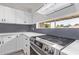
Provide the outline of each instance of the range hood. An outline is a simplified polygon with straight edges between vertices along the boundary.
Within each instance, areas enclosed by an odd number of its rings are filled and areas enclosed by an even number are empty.
[[[71,3],[46,3],[48,4],[44,4],[44,6],[40,8],[37,12],[40,14],[46,15],[54,12],[62,9],[71,5],[73,4]]]

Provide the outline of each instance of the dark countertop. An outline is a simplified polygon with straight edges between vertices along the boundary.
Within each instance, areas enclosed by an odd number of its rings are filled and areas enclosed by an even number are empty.
[[[70,39],[64,38],[53,36],[48,35],[44,35],[42,36],[38,36],[38,37],[46,40],[60,45],[65,46],[73,42],[74,41],[76,41],[74,39]]]

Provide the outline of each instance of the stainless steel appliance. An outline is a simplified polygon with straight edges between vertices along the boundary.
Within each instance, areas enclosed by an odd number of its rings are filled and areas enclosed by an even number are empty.
[[[43,36],[39,36],[31,40],[31,45],[33,47],[33,44],[35,47],[34,48],[35,50],[38,54],[43,54],[43,55],[60,55],[61,50],[64,49],[67,46],[73,42],[75,41],[74,39],[62,38],[61,37],[55,37],[55,36],[43,35]],[[42,53],[39,52],[41,51]],[[38,52],[37,50],[39,50]],[[37,48],[38,48],[38,49]],[[36,49],[37,49],[37,50]]]
[[[42,43],[38,41],[37,41],[35,37],[32,37],[30,40],[31,45],[31,49],[36,53],[39,55],[47,55],[47,53],[42,50],[43,44],[44,43]],[[31,52],[31,51],[30,50],[30,52]],[[32,54],[33,54],[33,53],[32,52]],[[34,55],[35,55],[35,54],[34,53]]]

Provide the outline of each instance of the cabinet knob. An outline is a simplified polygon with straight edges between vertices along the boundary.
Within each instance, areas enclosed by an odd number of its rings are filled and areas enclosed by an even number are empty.
[[[50,54],[54,54],[54,50],[49,50],[48,53]]]
[[[46,51],[48,51],[48,48],[43,49]]]

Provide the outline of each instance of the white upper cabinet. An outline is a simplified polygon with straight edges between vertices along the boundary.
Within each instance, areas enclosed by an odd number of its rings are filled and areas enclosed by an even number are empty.
[[[15,12],[16,24],[24,24],[24,18],[25,20],[24,12],[20,10],[15,10]]]
[[[15,23],[15,10],[11,8],[3,6],[0,6],[0,23]]]
[[[16,24],[31,24],[32,22],[31,23],[32,20],[31,19],[32,17],[30,13],[29,12],[25,12],[20,10],[17,10],[15,11],[16,15],[15,13],[16,17],[15,15],[16,20]]]
[[[24,20],[25,22],[25,24],[32,24],[32,13],[26,12],[25,11],[25,16],[26,16]]]
[[[9,23],[13,24],[11,23],[16,24],[32,24],[32,14],[29,12],[25,11],[25,12],[20,10],[8,7],[4,6],[0,6],[0,23]]]
[[[6,23],[15,23],[15,9],[9,8],[10,7],[5,7],[4,10],[4,14],[5,14],[4,18]]]
[[[0,23],[4,22],[3,17],[4,19],[4,7],[2,6],[0,6]]]

